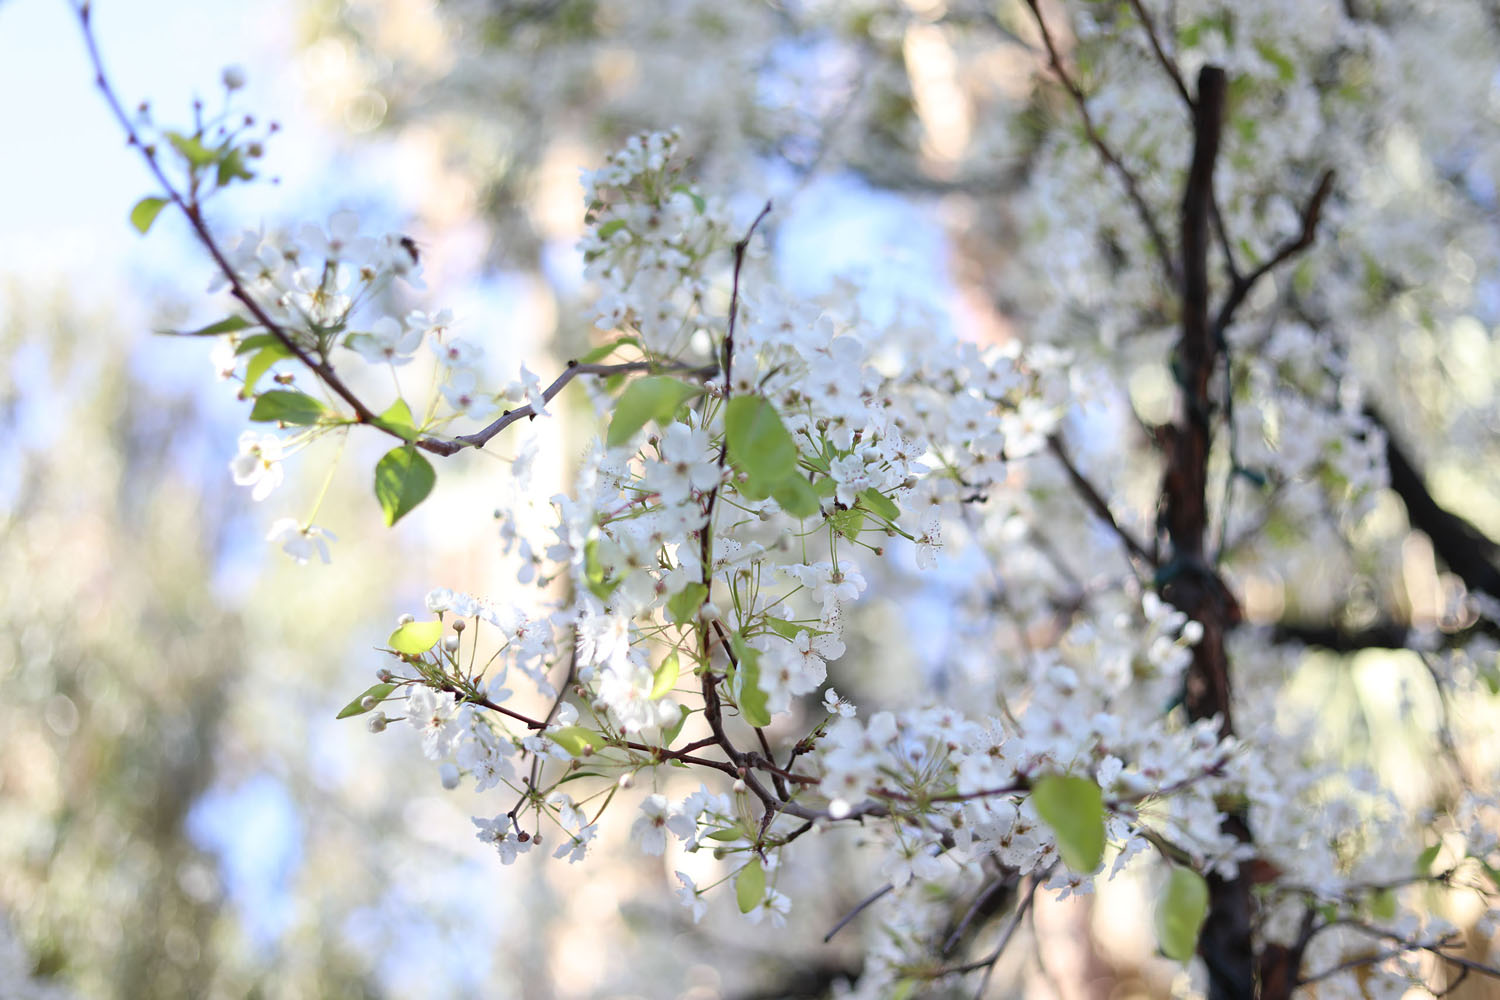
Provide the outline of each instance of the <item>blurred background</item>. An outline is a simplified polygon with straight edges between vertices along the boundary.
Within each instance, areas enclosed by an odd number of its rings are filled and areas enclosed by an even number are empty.
[[[258,505],[227,474],[247,409],[214,377],[207,344],[153,335],[219,319],[204,258],[169,212],[145,240],[126,224],[128,208],[152,186],[95,92],[74,14],[62,0],[0,1],[0,604],[0,995],[48,997],[729,997],[817,995],[859,968],[859,939],[810,943],[880,880],[830,849],[807,851],[808,875],[834,887],[799,913],[812,936],[747,927],[719,906],[696,928],[669,893],[671,865],[633,853],[620,816],[587,866],[569,869],[531,857],[508,869],[473,838],[468,816],[494,809],[441,788],[407,732],[376,736],[333,715],[382,665],[373,647],[436,585],[499,595],[513,579],[490,516],[505,488],[485,455],[448,461],[433,499],[389,532],[367,490],[378,442],[353,442],[332,479],[317,522],[336,533],[330,564],[297,565],[262,540],[275,517],[304,515],[324,485],[320,471],[301,475]],[[278,183],[249,185],[216,207],[218,231],[325,220],[336,209],[358,210],[366,232],[405,231],[420,242],[429,286],[411,305],[454,308],[461,334],[483,341],[496,379],[510,380],[521,362],[546,374],[590,342],[577,242],[583,210],[578,174],[636,129],[682,126],[704,186],[729,191],[743,223],[774,198],[774,267],[792,292],[816,297],[857,281],[867,316],[993,343],[1048,312],[1011,249],[1029,217],[997,210],[1044,151],[1049,120],[1033,97],[1034,45],[1011,9],[932,2],[819,4],[429,0],[103,0],[94,15],[106,63],[127,105],[149,98],[159,123],[185,120],[193,96],[216,102],[225,65],[247,70],[240,106],[282,124],[264,165]],[[1444,505],[1500,536],[1494,405],[1496,295],[1485,221],[1443,201],[1457,226],[1415,280],[1433,295],[1386,310],[1350,362],[1388,379],[1400,426]],[[1452,625],[1463,588],[1387,490],[1366,522],[1236,572],[1255,622]],[[1407,778],[1421,800],[1437,708],[1414,656],[1375,650],[1298,656],[1296,696],[1328,714],[1327,745]],[[1146,890],[1124,886],[1113,899],[1039,908],[1055,977],[1002,968],[993,989],[1059,996],[1166,995],[1177,975],[1144,935],[1085,933],[1142,911]],[[898,609],[876,594],[863,641],[913,668],[832,680],[865,704],[898,704],[931,683],[944,644],[910,645],[948,612],[950,578]],[[1168,392],[1159,328],[1123,345],[1103,335],[1095,350],[1127,357],[1129,391],[1116,403],[1148,413]],[[1490,655],[1453,668],[1478,693],[1455,722],[1477,774],[1495,761]],[[1078,425],[1080,446],[1148,521],[1153,474],[1107,464],[1112,434]],[[1416,170],[1414,187],[1455,186],[1492,208],[1493,148],[1481,139],[1459,178]],[[1370,166],[1399,182],[1410,142],[1437,164],[1468,139],[1411,133]],[[564,419],[549,442],[558,487],[585,431]],[[612,960],[580,963],[571,943],[581,928]]]

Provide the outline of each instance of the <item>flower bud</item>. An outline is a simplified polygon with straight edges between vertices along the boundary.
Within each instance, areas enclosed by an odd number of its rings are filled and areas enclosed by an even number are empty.
[[[383,732],[386,728],[388,721],[383,712],[371,716],[367,723],[367,728],[371,733],[376,734]]]
[[[243,68],[237,65],[231,65],[224,68],[221,78],[225,89],[230,92],[243,88],[246,84],[246,74]]]
[[[365,695],[360,702],[360,706],[363,710],[368,711],[374,708],[378,703],[376,699],[373,695]]]
[[[440,778],[443,787],[448,790],[452,790],[458,787],[460,780],[460,773],[456,765],[450,762],[446,762],[441,765],[439,770]]]
[[[461,638],[457,635],[444,636],[442,642],[444,650],[448,652],[456,652],[459,648]]]
[[[415,620],[414,616],[408,613],[400,616],[397,621],[399,626],[413,623]]]

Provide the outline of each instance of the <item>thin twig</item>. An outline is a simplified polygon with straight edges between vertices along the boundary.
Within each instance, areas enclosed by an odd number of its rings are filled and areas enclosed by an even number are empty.
[[[1120,178],[1127,195],[1148,235],[1163,268],[1170,282],[1175,285],[1180,281],[1178,267],[1162,229],[1140,190],[1140,183],[1134,174],[1110,147],[1099,132],[1090,113],[1086,96],[1067,72],[1040,9],[1038,0],[1027,0],[1041,34],[1049,59],[1050,66],[1077,108],[1083,123],[1086,136],[1104,161]]]
[[[857,915],[894,889],[893,884],[889,882],[859,902],[837,922],[829,932],[823,938],[824,944],[829,943],[836,934],[853,920]]]
[[[1048,446],[1065,470],[1075,490],[1088,507],[1107,525],[1122,542],[1130,554],[1150,565],[1155,565],[1155,561],[1142,543],[1117,521],[1103,497],[1072,462],[1059,435],[1054,434],[1048,437]]]
[[[1164,50],[1157,34],[1153,21],[1142,0],[1129,0],[1143,26],[1158,61],[1172,81],[1187,107],[1190,114],[1195,106],[1195,102],[1188,89],[1177,65]]]

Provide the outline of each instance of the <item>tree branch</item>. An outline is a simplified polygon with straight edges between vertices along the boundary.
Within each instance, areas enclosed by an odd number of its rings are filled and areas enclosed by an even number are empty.
[[[1065,69],[1049,29],[1039,7],[1039,0],[1026,0],[1039,29],[1049,58],[1050,67],[1071,98],[1081,117],[1087,138],[1107,165],[1117,174],[1136,213],[1147,232],[1162,267],[1170,283],[1176,285],[1180,280],[1175,260],[1161,228],[1141,191],[1138,179],[1106,142],[1096,127],[1089,109],[1086,96]]]

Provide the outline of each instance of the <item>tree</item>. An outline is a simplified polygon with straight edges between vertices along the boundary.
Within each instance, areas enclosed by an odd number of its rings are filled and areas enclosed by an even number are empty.
[[[527,447],[512,461],[501,533],[533,595],[493,603],[442,590],[387,639],[392,665],[345,712],[415,725],[446,783],[511,788],[515,804],[474,822],[508,864],[540,843],[581,861],[621,788],[650,781],[631,835],[648,855],[676,840],[723,863],[682,873],[684,902],[698,915],[708,869],[751,920],[784,921],[805,834],[856,829],[882,857],[858,988],[864,995],[982,990],[1040,892],[1087,893],[1121,868],[1157,873],[1157,944],[1198,971],[1213,998],[1446,987],[1469,973],[1492,974],[1489,921],[1452,929],[1442,913],[1459,896],[1492,908],[1497,890],[1494,759],[1479,746],[1496,694],[1494,542],[1435,497],[1402,440],[1431,424],[1476,420],[1432,404],[1433,371],[1392,360],[1448,340],[1484,374],[1449,375],[1485,404],[1490,383],[1482,276],[1495,258],[1488,174],[1493,122],[1470,129],[1492,71],[1494,26],[1479,11],[1354,5],[1075,4],[1064,11],[909,4],[768,9],[687,4],[658,19],[567,1],[501,11],[456,4],[442,14],[479,44],[473,57],[424,82],[402,60],[376,60],[397,126],[437,108],[478,137],[475,80],[501,90],[515,153],[489,182],[502,233],[523,217],[512,199],[555,128],[595,135],[681,114],[688,129],[635,134],[588,176],[583,254],[602,340],[546,381],[525,367],[506,392],[483,382],[477,345],[440,314],[404,313],[393,290],[421,271],[421,249],[405,237],[361,238],[348,215],[294,237],[251,233],[231,247],[208,224],[205,199],[252,177],[267,134],[227,116],[174,132],[129,117],[99,71],[105,94],[162,185],[131,214],[143,233],[167,205],[185,214],[234,299],[230,317],[195,334],[223,337],[252,420],[289,433],[246,435],[235,476],[264,497],[280,482],[282,453],[321,435],[384,434],[392,446],[373,471],[376,497],[393,525],[431,493],[436,459],[487,448],[551,415],[574,380],[592,392],[598,429],[570,493],[543,504],[531,483]],[[850,296],[808,304],[779,293],[759,254],[776,210],[733,214],[715,192],[754,189],[774,153],[800,171],[839,166],[878,184],[963,197],[979,222],[963,232],[984,277],[974,282],[1021,329],[989,350],[934,338],[920,320],[872,321]],[[1375,740],[1322,742],[1330,706],[1300,699],[1304,647],[1402,649],[1402,718],[1443,762],[1425,787],[1409,791],[1381,771]],[[924,676],[919,636],[904,674],[927,682],[912,708],[854,665],[877,662],[858,598],[913,587],[904,563],[927,569],[961,554],[939,662]],[[758,100],[821,47],[853,56],[842,99],[798,104],[790,122]],[[440,385],[429,401],[376,387],[354,360],[403,369],[425,346]],[[602,102],[590,74],[625,52],[643,78],[622,103]],[[978,74],[1000,45],[1023,74],[1020,95],[1006,100]],[[1452,70],[1456,96],[1439,103],[1412,81],[1436,62]],[[316,552],[320,528],[292,522],[281,533],[290,553]],[[675,86],[670,110],[658,74],[688,70],[722,87]],[[659,790],[682,768],[705,781],[683,800]],[[842,668],[861,713],[824,683]],[[1421,576],[1439,596],[1405,597]],[[511,668],[535,694],[513,694]]]

